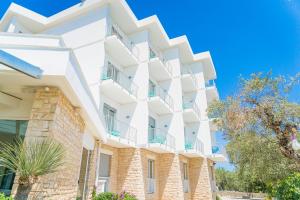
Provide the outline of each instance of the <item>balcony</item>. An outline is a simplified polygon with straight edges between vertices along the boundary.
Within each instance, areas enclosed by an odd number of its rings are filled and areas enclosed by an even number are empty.
[[[130,66],[137,65],[138,63],[138,50],[134,43],[127,38],[127,37],[123,32],[116,24],[113,24],[109,26],[108,32],[108,36],[106,37],[105,44],[105,48],[109,55],[115,59],[118,63],[122,63],[122,65],[126,66]]]
[[[137,129],[131,126],[127,123],[116,119],[112,120],[108,117],[105,117],[105,121],[108,143],[113,146],[118,148],[131,147],[135,147],[137,142]]]
[[[193,100],[187,98],[183,98],[183,116],[184,122],[189,123],[196,122],[200,121],[200,110],[198,104]]]
[[[200,157],[204,156],[204,145],[197,137],[196,140],[187,139],[186,137],[185,142],[185,150],[181,153],[184,155],[188,157]]]
[[[198,88],[197,80],[191,68],[187,66],[183,66],[182,68],[181,66],[181,74],[182,90],[185,92],[189,92],[197,90]]]
[[[221,149],[217,146],[213,146],[212,149],[212,154],[209,156],[211,160],[215,161],[216,162],[225,162],[227,161],[226,150],[223,146]]]
[[[103,68],[102,72],[100,88],[102,93],[111,99],[120,104],[125,104],[132,103],[136,102],[138,93],[138,86],[131,80],[133,79],[131,76],[127,75],[116,68],[112,63],[108,62],[106,66],[106,67]]]
[[[149,99],[148,106],[149,104],[149,108],[159,115],[163,115],[172,113],[173,109],[173,100],[171,96],[163,89],[157,86],[155,86],[155,89],[149,91],[148,95]]]
[[[175,137],[169,134],[163,130],[158,128],[149,128],[148,133],[148,140],[147,149],[148,149],[157,153],[173,153],[175,150]]]
[[[161,55],[153,50],[154,49],[150,47],[149,50],[149,72],[153,78],[157,81],[161,81],[168,80],[172,78],[172,66],[168,63],[166,61]]]
[[[209,104],[215,100],[218,100],[219,98],[219,96],[216,85],[214,81],[215,80],[209,80],[211,81],[206,81],[205,85],[206,89],[206,95],[208,104]]]

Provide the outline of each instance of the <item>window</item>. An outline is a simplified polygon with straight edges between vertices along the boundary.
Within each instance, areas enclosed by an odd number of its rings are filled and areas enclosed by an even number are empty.
[[[189,187],[188,174],[188,167],[187,163],[182,163],[183,177],[183,188],[185,193],[187,193],[189,191]]]
[[[155,191],[155,161],[150,159],[148,161],[148,193],[154,193]]]
[[[27,129],[28,121],[26,120],[0,120],[0,141],[3,142],[8,143],[13,142],[14,138],[17,136],[23,138],[25,137],[25,134]],[[2,192],[8,195],[10,194],[11,190],[14,180],[15,174],[13,173],[8,169],[1,166],[0,167],[0,193]]]
[[[112,157],[113,156],[102,153],[100,154],[99,175],[99,183],[100,191],[103,192],[108,192],[109,190],[109,182],[111,166],[111,161]]]
[[[156,86],[154,82],[150,80],[149,81],[149,88],[148,95],[149,97],[153,97],[156,96]]]

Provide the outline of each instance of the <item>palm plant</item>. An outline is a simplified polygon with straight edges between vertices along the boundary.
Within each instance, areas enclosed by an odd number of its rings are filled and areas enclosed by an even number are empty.
[[[0,141],[0,165],[9,169],[13,172],[17,174],[19,186],[15,199],[27,199],[29,193],[32,185],[37,181],[38,177],[44,175],[55,172],[58,168],[64,164],[63,159],[64,159],[65,151],[62,145],[51,139],[44,139],[27,141],[23,141],[19,138],[15,138],[17,139],[12,143],[5,143]]]

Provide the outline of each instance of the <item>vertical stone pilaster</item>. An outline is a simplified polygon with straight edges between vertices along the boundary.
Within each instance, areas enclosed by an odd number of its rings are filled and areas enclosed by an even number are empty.
[[[64,145],[66,151],[65,160],[65,164],[62,166],[54,173],[39,177],[38,181],[32,188],[29,199],[66,200],[75,199],[77,194],[78,181],[79,175],[82,150],[82,135],[85,125],[80,115],[76,109],[58,88],[41,88],[37,89],[26,134],[25,139],[27,141],[48,137],[52,138]],[[18,187],[18,183],[16,178],[12,193],[15,194]]]
[[[118,189],[117,189],[119,192],[124,190],[133,194],[138,198],[136,199],[144,200],[145,198],[145,189],[142,167],[141,151],[140,149],[130,148],[121,148],[123,149],[119,149],[118,154],[119,158],[118,163]]]
[[[180,161],[179,156],[176,154],[160,154],[159,159],[159,168],[160,172],[159,183],[159,188],[160,198],[158,199],[165,200],[184,199],[182,180],[181,178]]]
[[[212,200],[213,198],[212,189],[210,179],[209,166],[209,162],[207,158],[192,158],[194,159],[190,159],[189,172],[190,170],[190,181],[191,199],[194,200]]]

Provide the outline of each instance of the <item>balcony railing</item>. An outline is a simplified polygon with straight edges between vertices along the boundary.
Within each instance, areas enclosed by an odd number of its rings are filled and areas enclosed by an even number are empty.
[[[152,58],[157,58],[162,62],[164,66],[171,75],[172,75],[173,71],[172,69],[173,69],[172,67],[167,61],[162,54],[156,51],[156,49],[155,51],[153,47],[149,46],[149,60],[154,59]]]
[[[113,120],[109,117],[105,117],[106,126],[106,130],[108,134],[108,137],[113,137],[111,136],[117,137],[121,139],[124,139],[129,142],[136,144],[137,140],[137,129],[129,125],[128,123],[120,121],[121,120],[113,119]]]
[[[191,67],[187,66],[184,66],[184,64],[181,68],[181,75],[190,75],[193,81],[194,86],[197,87],[197,80],[195,76],[193,71],[192,71]]]
[[[199,117],[200,115],[200,109],[197,103],[193,100],[189,98],[183,98],[183,106],[182,104],[183,110],[188,109],[194,109],[194,110]]]
[[[172,110],[173,108],[173,101],[172,97],[168,94],[166,90],[158,86],[154,86],[156,87],[154,89],[150,89],[148,93],[148,96],[149,98],[154,97],[160,97]]]
[[[213,80],[209,80],[205,82],[205,87],[214,87],[215,85],[215,81]]]
[[[197,139],[194,141],[192,141],[188,139],[186,139],[185,142],[185,150],[194,150],[198,152],[203,153],[204,151],[204,144],[198,139]]]
[[[170,148],[173,149],[175,148],[175,137],[167,133],[163,130],[158,128],[149,128],[148,133],[148,142],[151,144],[158,144],[165,145],[165,146]]]
[[[155,192],[155,179],[151,178],[149,178],[147,179],[148,185],[147,183],[148,188],[146,189],[148,189],[148,193],[151,194]]]
[[[108,61],[105,67],[103,68],[101,77],[102,81],[107,80],[112,80],[117,83],[131,94],[137,97],[138,90],[138,86],[132,81],[133,77],[122,72],[115,66],[110,62]]]
[[[117,24],[111,23],[110,23],[108,30],[108,36],[113,35],[115,35],[128,49],[132,52],[135,46],[134,42],[131,41],[121,29]]]

